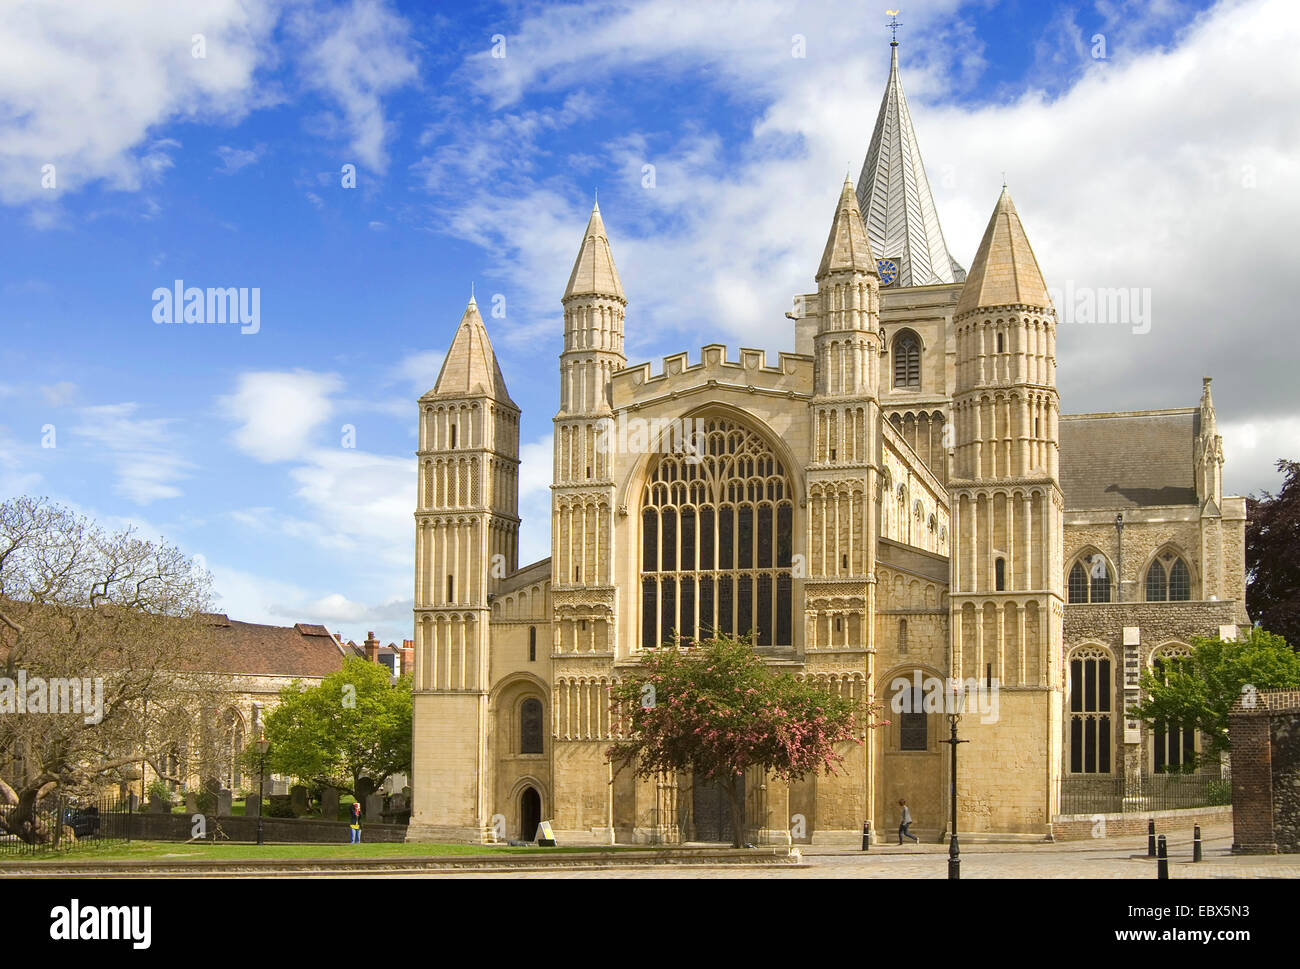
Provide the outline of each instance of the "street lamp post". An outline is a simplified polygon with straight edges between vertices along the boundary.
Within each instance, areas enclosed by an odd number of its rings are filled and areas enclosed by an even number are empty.
[[[263,820],[264,812],[264,797],[265,761],[270,744],[262,733],[257,744],[259,755],[259,789],[257,835],[257,844],[262,847],[264,838]]]
[[[951,834],[949,850],[948,877],[955,880],[960,878],[960,855],[957,828],[957,745],[970,741],[957,738],[957,725],[961,717],[964,700],[964,693],[959,680],[954,680],[948,715],[951,731],[950,739],[942,742],[951,746]]]

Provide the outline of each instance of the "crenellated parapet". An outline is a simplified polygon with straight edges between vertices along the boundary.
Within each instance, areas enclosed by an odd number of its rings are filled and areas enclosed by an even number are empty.
[[[726,389],[804,399],[810,394],[812,386],[812,357],[803,355],[781,352],[775,366],[769,365],[765,352],[759,349],[739,348],[739,359],[728,359],[727,346],[720,344],[711,344],[701,348],[699,361],[692,363],[685,352],[664,357],[661,371],[655,372],[649,362],[629,367],[613,375],[611,379],[613,405],[615,409],[645,405],[691,392]]]

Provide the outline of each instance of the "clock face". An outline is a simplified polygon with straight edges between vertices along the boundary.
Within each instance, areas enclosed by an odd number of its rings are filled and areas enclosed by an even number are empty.
[[[880,259],[876,262],[882,285],[887,286],[893,284],[897,278],[899,270],[898,264],[892,259]]]

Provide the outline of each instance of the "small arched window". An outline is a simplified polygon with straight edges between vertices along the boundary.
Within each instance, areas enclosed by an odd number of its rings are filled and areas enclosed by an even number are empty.
[[[901,653],[906,653],[908,648],[908,641],[907,637],[908,633],[906,619],[899,619],[898,644],[898,651]]]
[[[450,428],[450,432],[449,445],[450,449],[455,449],[457,445],[457,426],[453,423]]]
[[[535,698],[527,698],[522,704],[520,710],[520,725],[521,737],[520,752],[524,754],[543,754],[543,735],[542,730],[543,710],[541,701]]]
[[[999,556],[995,561],[995,587],[996,591],[1005,591],[1006,585],[1006,560]]]
[[[529,626],[529,662],[536,662],[536,626]]]
[[[921,385],[920,376],[920,342],[916,335],[910,331],[904,331],[895,337],[893,345],[894,373],[894,387],[919,389]]]
[[[1111,599],[1112,575],[1106,558],[1097,551],[1081,555],[1069,572],[1067,583],[1068,602],[1072,604],[1093,603],[1109,603]]]
[[[1172,552],[1166,552],[1152,562],[1147,571],[1145,583],[1147,601],[1189,601],[1191,597],[1191,580],[1190,571],[1183,558]]]

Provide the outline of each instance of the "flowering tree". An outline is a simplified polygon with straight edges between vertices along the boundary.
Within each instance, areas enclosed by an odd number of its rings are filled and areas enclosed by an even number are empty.
[[[790,783],[811,774],[834,773],[843,762],[835,745],[850,741],[860,743],[859,729],[874,727],[875,705],[832,694],[787,673],[773,675],[748,640],[723,635],[698,642],[679,640],[644,654],[640,667],[611,690],[614,714],[620,725],[620,738],[605,753],[620,770],[627,768],[643,779],[667,772],[681,772],[720,782],[729,799],[734,847],[740,847],[743,834],[743,805],[737,780],[746,768],[757,767]]]

